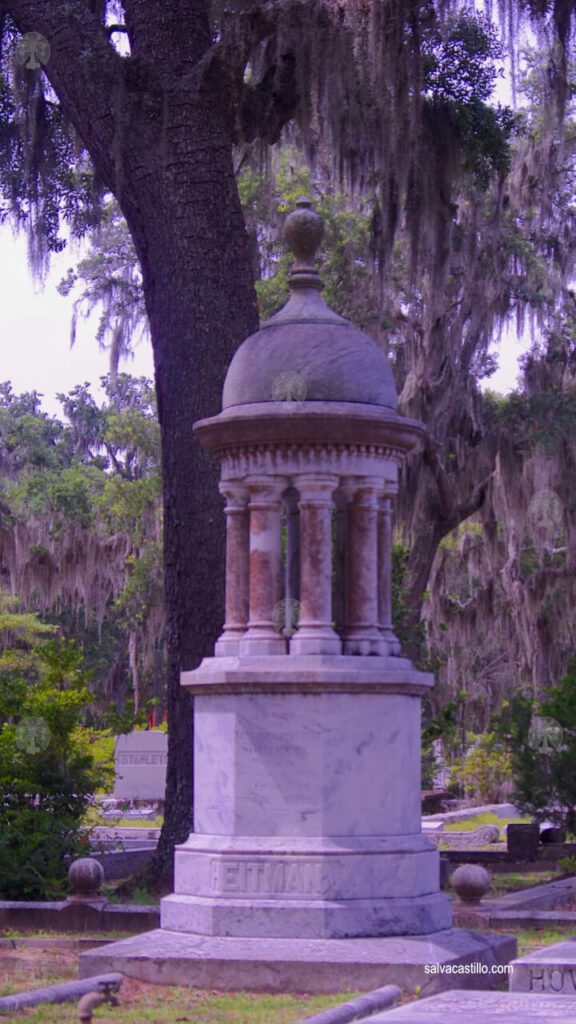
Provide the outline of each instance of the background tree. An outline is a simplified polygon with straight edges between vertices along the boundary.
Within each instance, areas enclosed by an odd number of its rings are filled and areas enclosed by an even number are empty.
[[[157,862],[168,870],[171,842],[187,835],[191,812],[191,717],[189,703],[177,684],[181,666],[192,667],[210,651],[221,621],[222,531],[214,467],[192,438],[193,421],[217,412],[225,367],[238,343],[257,326],[250,253],[233,174],[233,147],[277,142],[285,125],[295,118],[303,146],[310,157],[330,151],[352,185],[374,180],[380,201],[374,222],[374,251],[383,266],[393,250],[394,237],[404,215],[413,263],[431,266],[429,291],[448,277],[449,258],[457,249],[452,187],[463,171],[462,145],[483,137],[465,94],[444,103],[441,67],[464,51],[482,61],[487,34],[477,38],[471,22],[465,31],[446,18],[459,4],[388,0],[367,5],[353,0],[283,0],[209,4],[207,0],[178,0],[161,6],[154,0],[127,0],[109,5],[103,0],[71,0],[64,7],[56,0],[1,0],[19,33],[40,32],[52,48],[44,69],[61,106],[22,65],[15,79],[24,100],[5,100],[6,197],[13,208],[51,211],[53,227],[69,195],[72,208],[81,183],[55,177],[56,189],[38,188],[43,155],[54,149],[65,114],[90,156],[100,180],[116,197],[130,229],[140,264],[153,347],[163,456],[169,715],[168,810]],[[566,53],[572,5],[558,0],[549,26]],[[509,0],[505,11],[515,29],[521,12],[545,20],[548,5],[517,5]],[[563,55],[555,66],[557,113],[565,96],[566,62]],[[14,111],[29,145],[23,149],[14,128]],[[121,37],[126,45],[123,53],[113,45]],[[114,13],[114,25],[107,26],[107,13]]]
[[[101,712],[111,700],[123,706],[128,700],[137,708],[151,698],[164,700],[163,657],[164,617],[161,546],[161,496],[159,434],[152,383],[122,375],[104,382],[109,401],[99,407],[85,384],[60,397],[67,419],[65,423],[41,411],[37,394],[15,396],[7,383],[0,387],[0,446],[3,456],[0,472],[0,567],[5,595],[17,595],[23,608],[36,611],[82,645],[94,679],[94,698]]]

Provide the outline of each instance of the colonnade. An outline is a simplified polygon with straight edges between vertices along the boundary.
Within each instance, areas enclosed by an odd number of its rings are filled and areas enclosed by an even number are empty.
[[[287,477],[276,475],[252,475],[240,480],[225,480],[219,487],[226,500],[226,613],[224,630],[216,645],[215,656],[294,655],[386,655],[399,653],[399,645],[391,627],[391,605],[392,483],[379,477],[341,476],[317,471]],[[333,572],[335,569],[340,622],[338,632],[334,629]],[[290,636],[286,628],[297,600],[299,609],[298,629]],[[335,511],[339,524],[333,544],[332,524]]]

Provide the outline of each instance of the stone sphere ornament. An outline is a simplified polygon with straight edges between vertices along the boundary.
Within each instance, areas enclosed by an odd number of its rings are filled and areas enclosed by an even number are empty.
[[[461,900],[467,902],[479,902],[488,891],[490,887],[490,876],[487,870],[480,865],[466,864],[457,868],[452,875],[452,886]]]
[[[101,894],[100,890],[104,880],[104,871],[100,863],[93,858],[87,857],[74,860],[71,864],[68,871],[68,879],[74,891],[74,896],[85,898],[100,896]]]

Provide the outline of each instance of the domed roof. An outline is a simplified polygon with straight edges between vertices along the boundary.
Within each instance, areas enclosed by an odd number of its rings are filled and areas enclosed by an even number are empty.
[[[323,285],[314,267],[314,257],[323,235],[323,221],[311,208],[311,202],[304,196],[297,203],[298,209],[287,217],[285,229],[290,246],[297,258],[290,277],[291,297],[282,310],[261,325],[259,330],[243,342],[230,363],[223,388],[223,408],[262,402],[295,401],[354,402],[396,409],[396,388],[388,361],[381,348],[369,337],[327,307],[320,293]]]

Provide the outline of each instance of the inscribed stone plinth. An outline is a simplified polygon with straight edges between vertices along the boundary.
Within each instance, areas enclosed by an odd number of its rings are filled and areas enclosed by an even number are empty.
[[[167,735],[160,731],[139,731],[117,737],[115,755],[116,784],[114,791],[115,798],[126,800],[164,800],[165,795],[167,752]]]
[[[428,679],[401,658],[322,657],[267,658],[258,673],[252,664],[259,659],[215,659],[204,676],[213,686],[216,671],[242,674],[247,667],[253,689],[262,675],[259,692],[220,693],[202,693],[202,668],[192,675],[199,681],[195,699],[195,832],[175,851],[175,893],[162,901],[162,928],[201,935],[320,939],[433,933],[451,925],[450,900],[439,892],[439,855],[433,843],[420,832],[420,704],[418,687]],[[300,687],[306,672],[318,673],[317,692],[276,692],[297,662]],[[342,692],[321,692],[340,684],[331,679],[331,671],[342,674]],[[367,683],[362,677],[375,673],[379,683]],[[276,661],[273,683],[265,675]]]
[[[556,1021],[565,1024],[576,1024],[576,1000],[567,996],[552,997],[540,994],[461,991],[453,990],[364,1018],[364,1024],[442,1024],[530,1024],[537,1021]]]
[[[513,962],[514,969],[509,980],[510,991],[569,995],[573,997],[576,1006],[576,937],[541,949],[518,959]]]

